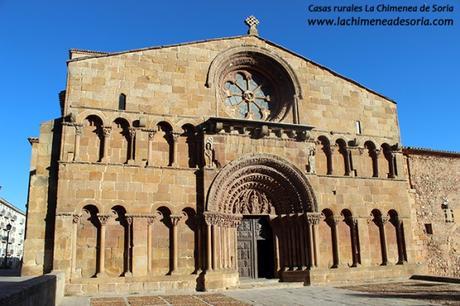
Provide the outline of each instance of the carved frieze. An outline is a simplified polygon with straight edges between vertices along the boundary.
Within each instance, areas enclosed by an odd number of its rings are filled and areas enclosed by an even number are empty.
[[[205,212],[203,215],[204,220],[207,225],[216,225],[222,227],[230,227],[234,228],[236,227],[241,223],[242,217],[241,215],[234,215],[226,214],[211,212]]]

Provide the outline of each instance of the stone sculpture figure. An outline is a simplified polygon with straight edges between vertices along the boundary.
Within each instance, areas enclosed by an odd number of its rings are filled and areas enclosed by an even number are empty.
[[[205,163],[206,168],[211,168],[211,169],[216,167],[215,152],[213,143],[213,139],[214,138],[210,137],[206,139],[205,147],[204,151]]]
[[[313,174],[317,173],[316,172],[315,165],[315,148],[311,148],[313,149],[310,149],[308,159],[308,173]]]

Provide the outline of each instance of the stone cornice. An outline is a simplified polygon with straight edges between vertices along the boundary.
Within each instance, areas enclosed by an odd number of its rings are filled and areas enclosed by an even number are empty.
[[[229,134],[233,131],[237,131],[242,134],[248,134],[254,138],[262,138],[268,136],[273,133],[280,138],[284,135],[291,139],[302,141],[308,140],[310,137],[310,132],[314,127],[309,125],[305,125],[285,123],[239,119],[215,117],[211,117],[198,127],[208,134],[225,133]]]

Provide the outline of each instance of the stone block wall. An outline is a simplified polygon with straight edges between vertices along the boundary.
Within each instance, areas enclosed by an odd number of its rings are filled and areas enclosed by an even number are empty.
[[[421,260],[427,264],[427,273],[435,275],[460,277],[460,154],[408,148],[404,150],[406,156],[414,204],[414,217],[416,221],[414,229],[417,246]],[[450,219],[453,214],[453,220]]]
[[[407,178],[403,168],[395,103],[382,96],[278,46],[257,37],[248,36],[110,54],[75,52],[69,63],[63,122],[59,122],[59,129],[51,123],[43,126],[39,140],[33,146],[33,166],[43,178],[42,184],[31,179],[28,226],[37,230],[26,239],[25,270],[38,275],[45,266],[64,271],[71,292],[105,291],[107,280],[118,283],[129,282],[132,288],[154,282],[176,284],[181,277],[200,280],[199,272],[206,270],[208,283],[234,284],[237,279],[235,250],[237,218],[241,218],[242,211],[205,216],[212,185],[228,165],[251,156],[263,156],[268,168],[271,160],[279,167],[284,164],[296,180],[292,194],[299,192],[303,200],[289,199],[290,205],[302,205],[303,210],[276,212],[272,209],[261,212],[287,225],[294,236],[280,240],[293,265],[301,270],[313,265],[313,256],[321,269],[360,267],[364,270],[388,264],[388,271],[397,270],[396,263],[409,265],[414,262]],[[237,120],[221,109],[222,101],[217,98],[217,85],[209,82],[212,63],[220,55],[234,48],[252,53],[270,54],[279,60],[278,65],[288,65],[295,73],[299,88],[298,103],[291,104],[286,116],[268,126],[252,120]],[[210,128],[211,117],[228,117],[226,129]],[[319,254],[310,256],[308,264],[304,243],[308,240],[312,244],[318,242]],[[34,256],[47,252],[49,263],[34,260]],[[126,108],[119,109],[120,94],[126,98]],[[309,227],[320,225],[318,231],[304,227],[309,217]],[[361,131],[356,130],[356,121],[360,121]],[[280,185],[294,184],[285,180]],[[225,214],[239,215],[235,219]],[[395,212],[398,218],[389,218]],[[305,228],[296,232],[296,226]]]
[[[282,59],[295,71],[300,86],[299,115],[300,123],[313,125],[320,131],[327,133],[334,131],[352,134],[356,133],[355,121],[360,121],[363,135],[390,138],[392,143],[399,142],[399,128],[396,111],[396,104],[381,96],[317,64],[272,43],[254,36],[226,38],[159,48],[150,48],[110,54],[101,54],[89,53],[83,58],[79,52],[69,61],[67,93],[64,113],[91,108],[118,111],[119,94],[126,94],[127,112],[150,114],[164,114],[168,116],[205,117],[215,116],[228,117],[216,97],[216,87],[207,88],[209,68],[212,62],[219,54],[232,48],[240,48],[245,47],[273,54]],[[283,121],[292,123],[292,116],[287,116]]]

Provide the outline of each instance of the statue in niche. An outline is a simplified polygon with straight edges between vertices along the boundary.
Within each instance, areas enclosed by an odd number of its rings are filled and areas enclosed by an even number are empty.
[[[307,169],[308,173],[313,174],[317,173],[316,172],[315,158],[315,154],[316,152],[315,148],[311,148],[309,152],[308,158],[308,162]]]
[[[212,169],[216,168],[217,165],[218,167],[218,163],[215,157],[215,151],[212,137],[208,137],[206,140],[205,144],[204,153],[205,163],[205,167],[208,168]]]

